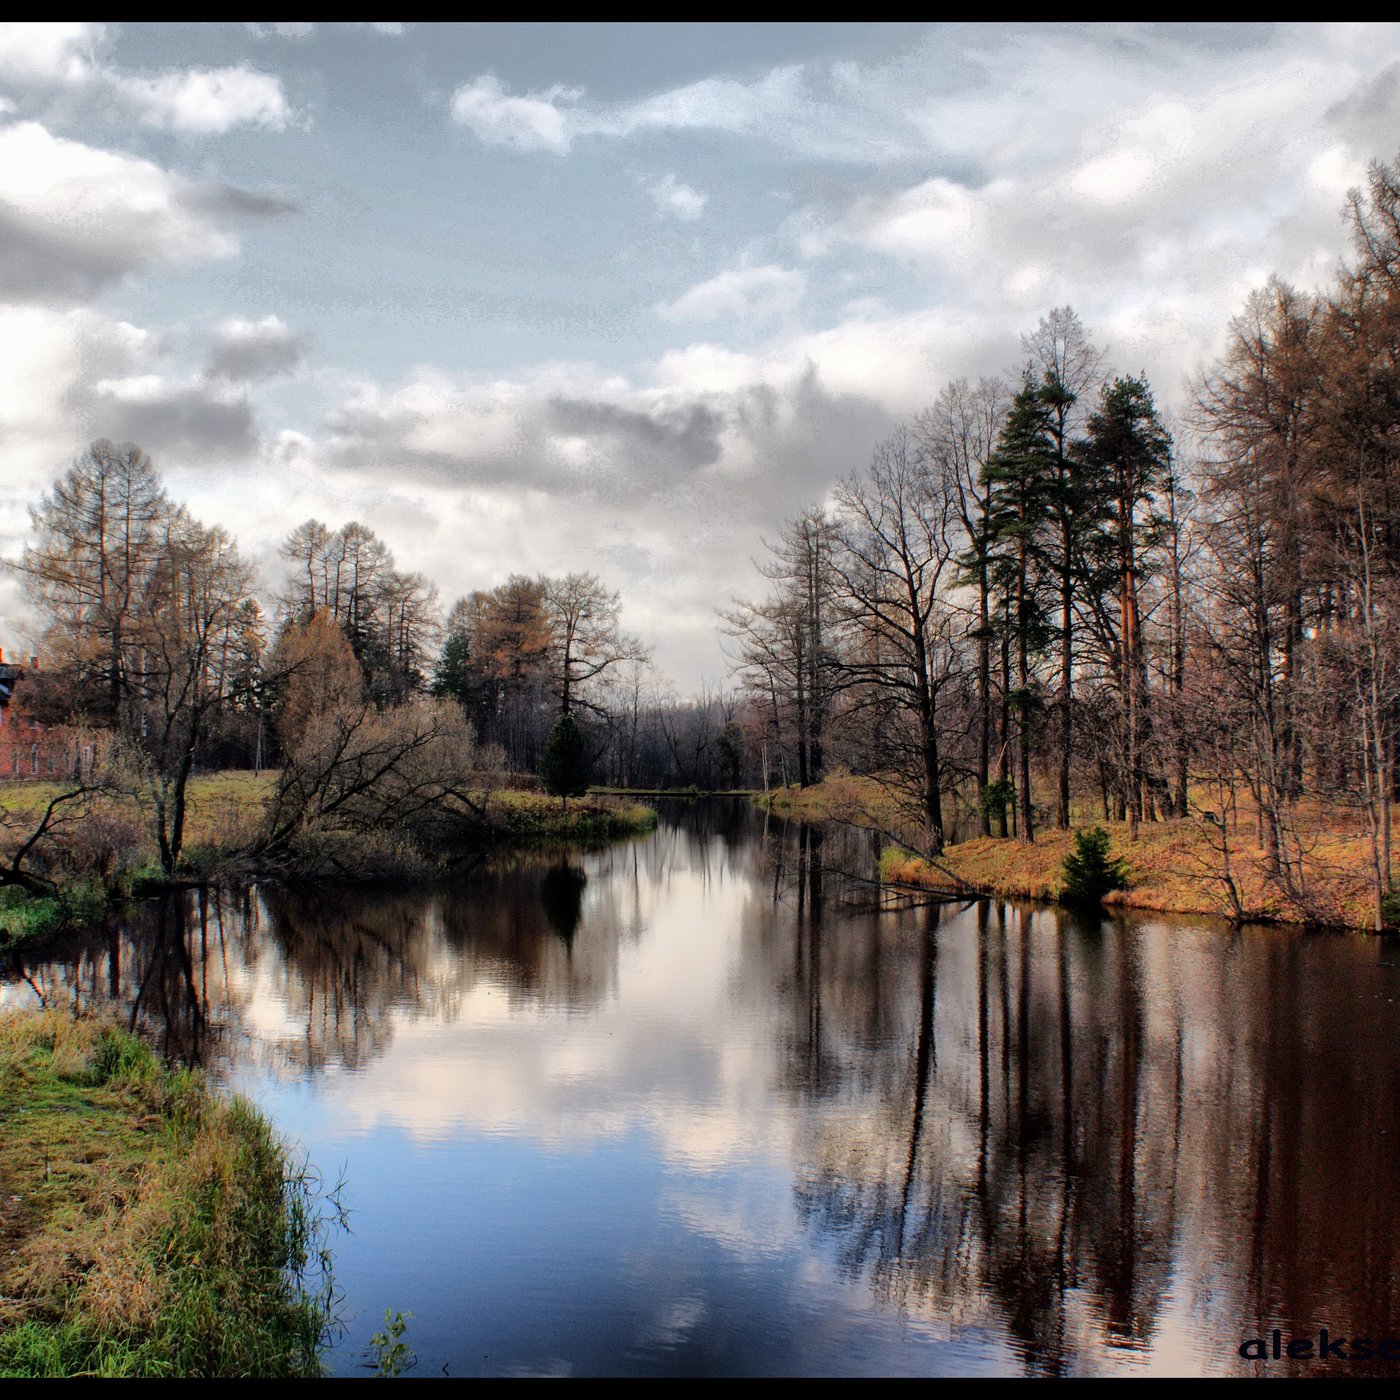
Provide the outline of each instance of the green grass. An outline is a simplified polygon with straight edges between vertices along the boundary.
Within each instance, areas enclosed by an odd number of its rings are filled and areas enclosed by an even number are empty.
[[[109,896],[97,881],[87,880],[64,885],[56,894],[33,896],[16,887],[0,888],[0,948],[64,928],[98,920],[109,906]]]
[[[323,1220],[309,1174],[295,1163],[260,1114],[245,1102],[213,1096],[199,1072],[162,1066],[143,1043],[118,1029],[48,1011],[0,1014],[0,1362],[2,1377],[113,1376],[299,1376],[320,1374],[320,1351],[331,1321],[328,1258],[321,1248]]]

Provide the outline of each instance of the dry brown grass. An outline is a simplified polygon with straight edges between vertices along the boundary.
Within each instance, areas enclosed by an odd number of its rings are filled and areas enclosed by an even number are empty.
[[[1369,857],[1365,839],[1352,832],[1319,830],[1308,833],[1302,865],[1303,900],[1294,897],[1269,870],[1258,842],[1249,831],[1231,833],[1231,869],[1242,915],[1250,920],[1318,923],[1360,928],[1370,928],[1373,915],[1367,868]],[[1106,904],[1166,913],[1232,916],[1236,913],[1228,892],[1217,831],[1198,819],[1141,824],[1136,842],[1129,839],[1127,823],[1100,823],[1111,835],[1111,854],[1125,858],[1129,888],[1106,895]],[[1058,899],[1061,893],[1063,860],[1073,847],[1073,832],[1053,830],[1039,833],[1033,845],[982,837],[947,848],[942,862],[965,883],[981,893],[1008,898]],[[886,861],[886,877],[899,883],[935,888],[952,888],[949,878],[915,856]]]
[[[0,1178],[4,1183],[4,1207],[0,1214],[0,1374],[195,1374],[314,1370],[323,1318],[283,1273],[296,1239],[284,1194],[285,1157],[263,1120],[244,1104],[211,1096],[197,1072],[163,1068],[140,1042],[111,1027],[55,1012],[0,1013]]]
[[[1369,872],[1369,845],[1356,812],[1315,801],[1300,803],[1295,815],[1302,888],[1291,890],[1270,872],[1258,836],[1256,813],[1245,803],[1225,834],[1230,846],[1230,872],[1243,916],[1251,920],[1317,923],[1356,928],[1373,927],[1373,900]],[[1107,895],[1106,904],[1157,912],[1233,917],[1236,913],[1226,886],[1221,827],[1199,818],[1141,823],[1136,840],[1130,840],[1127,823],[1103,822],[1087,811],[1075,825],[1102,825],[1111,835],[1111,854],[1125,858],[1130,888]],[[1064,857],[1073,849],[1073,831],[1041,830],[1032,845],[984,836],[947,847],[938,868],[904,851],[889,849],[882,864],[882,876],[892,883],[938,889],[970,888],[995,897],[1055,900],[1061,896]],[[828,780],[808,789],[779,789],[772,797],[773,810],[801,819],[851,822],[889,832],[898,830],[899,804],[875,778],[847,776]]]

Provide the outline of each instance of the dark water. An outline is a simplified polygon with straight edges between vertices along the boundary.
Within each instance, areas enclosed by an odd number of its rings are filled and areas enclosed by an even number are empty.
[[[445,893],[297,895],[275,889],[155,906],[107,937],[54,947],[4,969],[4,1002],[114,1008],[156,1043],[253,1096],[329,1175],[344,1169],[352,1232],[336,1240],[346,1328],[332,1365],[355,1372],[387,1307],[407,1313],[418,1373],[1202,1373],[1394,1369],[1239,1360],[1239,1341],[1264,1329],[1400,1336],[1400,954],[1381,940],[1161,921],[1095,921],[989,903],[880,912],[844,872],[870,870],[870,840],[774,825],[738,803],[678,806],[652,837],[600,851],[502,861]]]

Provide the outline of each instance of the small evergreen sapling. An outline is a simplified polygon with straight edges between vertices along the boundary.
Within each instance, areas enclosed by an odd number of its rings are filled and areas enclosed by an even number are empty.
[[[1109,891],[1127,888],[1127,870],[1123,858],[1109,856],[1109,834],[1102,826],[1095,827],[1075,833],[1075,850],[1067,855],[1063,862],[1063,882],[1062,897],[1066,903],[1098,904]]]

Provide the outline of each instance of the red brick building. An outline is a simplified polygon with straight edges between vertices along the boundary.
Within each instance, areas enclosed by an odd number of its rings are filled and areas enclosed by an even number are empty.
[[[31,657],[29,668],[6,660],[0,648],[0,781],[30,780],[65,775],[72,771],[74,756],[64,735],[48,730],[20,713],[15,704],[15,691],[22,683],[25,670],[37,669],[37,658]]]

